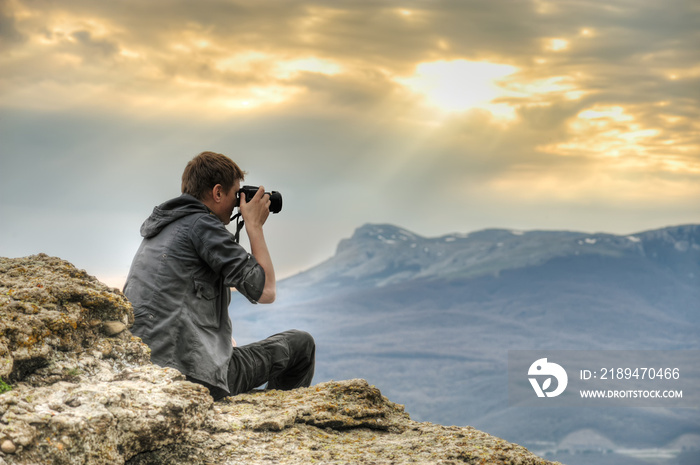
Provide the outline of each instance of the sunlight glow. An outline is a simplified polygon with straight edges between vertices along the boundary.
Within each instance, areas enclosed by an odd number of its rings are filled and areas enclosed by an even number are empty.
[[[267,63],[272,62],[275,57],[270,54],[251,50],[243,52],[229,55],[215,60],[216,69],[227,72],[241,73],[249,71],[253,69],[258,65],[268,66]],[[179,43],[176,47],[182,47]]]
[[[142,55],[140,53],[127,49],[121,49],[119,53],[123,56],[127,58],[138,58]]]
[[[567,50],[571,44],[568,40],[560,38],[552,38],[547,40],[545,45],[545,49],[556,52]]]
[[[462,111],[472,108],[485,108],[497,113],[499,108],[491,102],[497,98],[504,95],[504,90],[496,84],[498,80],[517,71],[515,66],[485,62],[477,62],[462,60],[438,61],[421,63],[416,67],[414,75],[408,78],[397,79],[398,82],[408,87],[413,91],[423,95],[433,104],[447,111]]]
[[[249,110],[269,105],[280,104],[294,97],[298,93],[297,89],[279,86],[267,86],[265,87],[258,87],[250,88],[232,93],[230,98],[220,99],[218,95],[213,95],[209,101],[212,107],[216,107],[223,103],[226,108],[234,110]]]
[[[552,76],[550,77],[532,80],[512,80],[504,84],[504,85],[512,95],[523,97],[548,94],[561,94],[572,100],[580,98],[586,92],[579,88],[573,78],[569,76]]]
[[[544,15],[552,13],[556,10],[556,5],[554,2],[542,0],[534,0],[535,11],[540,14]]]
[[[620,106],[598,106],[583,111],[576,115],[580,118],[589,120],[592,119],[609,119],[615,121],[630,121],[634,119],[631,115],[625,114],[624,109]]]

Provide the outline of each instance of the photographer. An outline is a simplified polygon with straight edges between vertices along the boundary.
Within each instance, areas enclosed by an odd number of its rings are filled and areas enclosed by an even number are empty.
[[[295,330],[286,331],[259,342],[236,348],[229,316],[230,288],[234,287],[252,303],[270,303],[275,300],[276,283],[273,265],[263,234],[263,226],[270,212],[270,197],[261,186],[251,198],[239,190],[245,174],[228,156],[204,151],[189,162],[182,175],[182,195],[157,206],[141,227],[142,242],[133,260],[123,292],[133,305],[135,317],[132,333],[142,339],[151,349],[151,359],[155,364],[174,368],[186,375],[187,379],[207,387],[215,399],[248,391],[267,382],[269,389],[290,389],[309,386],[313,377],[315,358],[315,343],[308,333]],[[238,205],[252,249],[249,255],[227,229],[233,211]]]

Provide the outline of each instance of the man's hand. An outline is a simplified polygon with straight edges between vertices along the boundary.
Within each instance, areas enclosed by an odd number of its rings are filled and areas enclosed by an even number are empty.
[[[270,196],[265,194],[264,187],[261,185],[255,195],[250,199],[246,199],[246,194],[241,192],[240,205],[240,211],[246,226],[262,227],[266,221],[270,213],[269,209],[271,201]]]
[[[269,216],[270,196],[264,194],[264,187],[260,186],[253,198],[249,201],[245,197],[245,193],[241,193],[240,205],[240,209],[244,222],[246,228],[246,232],[250,242],[251,252],[265,273],[265,282],[262,294],[258,302],[261,303],[273,303],[276,297],[276,281],[274,269],[272,262],[265,240],[263,233],[263,226]]]

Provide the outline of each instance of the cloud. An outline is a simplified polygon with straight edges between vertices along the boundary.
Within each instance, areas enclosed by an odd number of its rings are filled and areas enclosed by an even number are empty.
[[[14,16],[10,10],[9,3],[7,0],[2,0],[0,3],[0,42],[6,45],[11,45],[22,42],[25,38],[16,28],[16,21]]]
[[[204,149],[228,153],[250,172],[250,180],[286,193],[285,220],[304,232],[307,224],[325,232],[323,241],[295,231],[296,240],[329,253],[340,236],[365,221],[394,222],[426,234],[491,226],[584,228],[628,232],[669,222],[697,222],[700,192],[700,101],[699,10],[686,0],[605,2],[580,0],[502,2],[415,1],[410,6],[368,1],[170,1],[166,2],[69,0],[58,2],[14,0],[1,3],[0,106],[3,111],[1,188],[4,196],[22,189],[29,178],[51,193],[13,197],[13,214],[22,211],[81,211],[81,221],[104,208],[137,226],[153,204],[177,193],[177,181],[186,160]],[[303,261],[301,247],[292,261]],[[23,236],[15,231],[12,242]]]
[[[92,36],[92,32],[85,30],[79,30],[70,34],[70,39],[72,39],[86,50],[80,54],[89,58],[93,59],[100,56],[107,57],[115,55],[119,49],[117,45],[107,40],[95,40]]]

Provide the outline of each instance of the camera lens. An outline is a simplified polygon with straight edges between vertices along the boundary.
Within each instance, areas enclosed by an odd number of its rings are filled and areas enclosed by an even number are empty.
[[[266,192],[266,194],[270,195],[270,202],[269,211],[273,213],[279,213],[282,208],[282,195],[277,191]],[[254,186],[246,185],[239,190],[237,194],[239,200],[237,205],[240,205],[240,198],[241,192],[245,194],[246,201],[250,201],[257,192],[259,188],[258,186]]]
[[[269,208],[271,213],[279,213],[282,208],[282,195],[277,191],[270,191],[270,198],[271,202]]]

